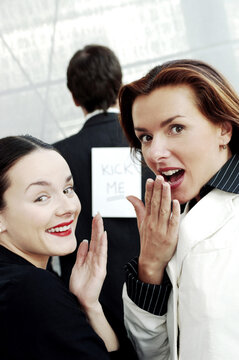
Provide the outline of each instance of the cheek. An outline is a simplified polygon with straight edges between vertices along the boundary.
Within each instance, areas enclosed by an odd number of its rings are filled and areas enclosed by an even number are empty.
[[[142,150],[142,155],[144,159],[144,161],[148,164],[150,161],[149,152],[147,148],[143,147],[142,146],[141,152]]]
[[[75,204],[77,216],[80,214],[81,210],[81,204],[80,200],[76,195],[75,197]]]
[[[144,155],[143,154],[142,152],[143,157],[144,161],[150,170],[156,175],[158,174],[156,167],[156,166],[155,162],[150,160],[150,158]]]
[[[212,127],[206,123],[206,125],[198,128],[194,133],[191,139],[192,149],[193,151],[193,145],[197,148],[203,152],[207,151],[209,149],[217,148],[219,144],[218,140],[217,129],[213,127]]]
[[[51,222],[52,217],[53,213],[52,211],[46,211],[48,210],[42,207],[42,209],[32,209],[32,210],[29,214],[27,220],[28,227],[36,230],[41,229],[46,229]]]
[[[149,147],[148,148],[144,148],[144,150],[142,147],[142,155],[144,160],[146,164],[152,171],[153,172],[156,174],[157,174],[156,163],[154,157],[153,157]]]

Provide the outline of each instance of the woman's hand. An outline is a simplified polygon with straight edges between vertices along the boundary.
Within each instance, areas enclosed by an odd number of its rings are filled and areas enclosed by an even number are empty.
[[[107,236],[103,226],[103,222],[99,213],[93,218],[92,225],[92,234],[89,249],[87,240],[82,241],[78,249],[76,261],[71,273],[70,282],[70,291],[77,296],[78,300],[86,311],[100,307],[99,301],[98,300],[100,293],[106,274],[107,252]]]
[[[154,284],[160,284],[163,278],[164,270],[174,253],[177,245],[180,214],[180,205],[178,200],[173,200],[173,206],[171,210],[171,194],[170,185],[166,182],[164,180],[162,176],[157,176],[155,181],[152,179],[148,179],[146,183],[145,202],[145,207],[141,200],[133,196],[128,196],[127,199],[131,202],[134,207],[136,212],[141,244],[138,268],[138,276],[141,281]]]
[[[70,281],[70,291],[75,295],[76,295],[86,314],[89,322],[97,334],[101,337],[105,344],[107,349],[109,352],[118,350],[119,346],[119,343],[115,333],[109,324],[105,316],[99,300],[100,293],[106,274],[107,252],[107,236],[103,226],[103,222],[101,217],[98,213],[93,219],[92,224],[92,234],[89,249],[87,240],[82,241],[79,247],[77,254],[76,262],[72,270]]]

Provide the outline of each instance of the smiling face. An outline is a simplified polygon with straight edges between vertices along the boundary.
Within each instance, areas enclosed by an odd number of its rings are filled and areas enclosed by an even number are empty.
[[[0,214],[1,230],[1,242],[4,246],[36,265],[43,268],[46,266],[49,256],[58,255],[65,255],[74,251],[76,247],[75,229],[78,216],[81,208],[79,200],[73,189],[73,180],[68,165],[62,156],[55,151],[51,150],[38,149],[23,157],[9,170],[7,174],[10,181],[10,185],[4,195],[6,206]]]
[[[184,203],[199,195],[200,190],[231,156],[231,153],[228,146],[224,150],[222,147],[230,142],[231,134],[231,126],[229,122],[222,125],[215,125],[204,117],[195,105],[195,98],[194,93],[189,86],[183,85],[176,86],[165,86],[154,90],[148,95],[142,95],[137,97],[133,103],[132,114],[135,133],[141,143],[142,153],[147,164],[156,175],[163,174],[165,181],[170,182],[172,199],[178,199],[180,203]]]

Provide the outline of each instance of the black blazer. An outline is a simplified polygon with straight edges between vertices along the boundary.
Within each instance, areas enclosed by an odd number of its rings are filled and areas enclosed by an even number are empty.
[[[77,134],[56,143],[54,145],[64,157],[68,163],[72,172],[75,186],[75,190],[80,200],[82,207],[76,230],[76,235],[78,243],[85,239],[90,240],[91,234],[91,223],[92,219],[91,210],[91,147],[122,147],[129,146],[119,124],[117,113],[102,113],[87,120],[83,127]],[[139,255],[139,236],[137,226],[137,222],[135,218],[103,218],[104,225],[108,238],[108,254],[107,275],[101,293],[100,300],[106,315],[109,321],[119,337],[121,343],[121,347],[125,347],[125,353],[131,356],[132,359],[136,358],[135,352],[131,349],[131,345],[128,341],[123,323],[122,287],[125,280],[124,265],[133,257]],[[63,281],[68,285],[70,274],[75,261],[76,251],[74,253],[60,258]],[[148,173],[144,175],[142,183],[144,184]]]
[[[71,294],[62,283],[58,276],[35,266],[23,258],[0,245],[0,317],[1,321],[0,330],[0,360],[24,359],[45,360],[73,360],[86,359],[97,360],[122,359],[122,353],[118,351],[108,353],[103,342],[90,326],[86,317],[80,308],[76,297]]]

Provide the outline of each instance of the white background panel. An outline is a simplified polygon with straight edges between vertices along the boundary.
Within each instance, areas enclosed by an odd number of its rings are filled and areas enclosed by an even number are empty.
[[[66,70],[69,60],[75,51],[87,44],[94,43],[109,46],[118,56],[123,67],[124,82],[131,81],[142,76],[154,66],[167,60],[179,58],[196,58],[209,62],[224,74],[239,92],[239,0],[107,0],[33,0],[0,0],[0,85],[0,136],[15,135],[21,133],[29,133],[39,137],[48,142],[52,142],[70,135],[82,128],[84,119],[81,110],[75,107],[66,85]]]

